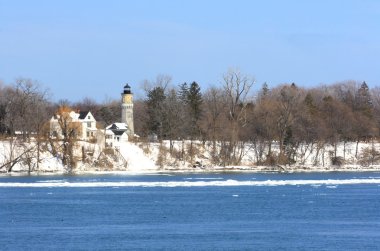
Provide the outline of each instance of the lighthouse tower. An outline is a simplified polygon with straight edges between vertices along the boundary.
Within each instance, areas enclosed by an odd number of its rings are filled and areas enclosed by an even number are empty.
[[[133,113],[133,95],[131,91],[131,88],[127,83],[124,87],[123,93],[121,94],[122,96],[122,107],[121,122],[127,124],[129,129],[128,134],[133,137],[134,133]]]

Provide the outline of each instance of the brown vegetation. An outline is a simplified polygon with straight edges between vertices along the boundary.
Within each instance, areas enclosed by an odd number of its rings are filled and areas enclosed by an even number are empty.
[[[169,159],[169,155],[177,161],[187,161],[193,164],[206,148],[211,162],[216,165],[239,165],[247,151],[253,151],[255,156],[254,163],[267,165],[279,165],[294,164],[297,153],[306,153],[313,149],[315,158],[315,165],[325,165],[323,156],[328,156],[333,164],[342,165],[346,160],[346,142],[356,142],[355,157],[364,166],[379,163],[379,149],[371,148],[360,153],[358,146],[360,142],[373,142],[378,139],[380,131],[380,88],[369,89],[366,83],[350,81],[310,88],[301,87],[294,83],[284,84],[270,88],[265,83],[259,93],[253,93],[254,80],[235,69],[224,74],[220,87],[213,86],[203,91],[195,81],[190,84],[184,83],[174,87],[170,85],[171,77],[161,76],[154,81],[145,81],[146,98],[134,101],[136,133],[141,136],[138,140],[148,142],[151,138],[158,141],[167,140],[171,143],[166,147],[161,144],[158,165],[163,166]],[[0,163],[0,168],[11,170],[16,161],[27,161],[33,170],[38,168],[40,150],[47,149],[55,156],[59,157],[66,166],[74,169],[76,160],[73,153],[79,128],[67,115],[73,109],[91,110],[101,127],[120,120],[120,101],[108,101],[101,104],[88,98],[74,104],[67,101],[51,102],[47,99],[46,91],[40,88],[37,82],[27,79],[20,79],[10,86],[0,86],[0,137],[9,141],[11,151],[7,156],[6,163]],[[59,115],[59,125],[62,131],[62,138],[55,138],[50,135],[46,123],[53,114]],[[17,156],[14,148],[24,142],[29,142],[32,137],[36,141],[37,156],[28,154],[29,148]],[[343,155],[339,156],[337,146],[343,143]],[[152,150],[141,143],[146,154]],[[327,144],[334,148],[330,153],[326,149]],[[297,159],[302,162],[307,158],[302,156]],[[181,142],[174,148],[175,142]],[[30,160],[36,158],[36,162]],[[34,167],[31,163],[37,163]]]

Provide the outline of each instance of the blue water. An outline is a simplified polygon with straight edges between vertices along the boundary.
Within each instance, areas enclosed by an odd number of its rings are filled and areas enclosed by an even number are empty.
[[[0,249],[5,250],[197,250],[380,250],[380,181],[374,184],[320,185],[257,185],[214,186],[213,181],[321,180],[380,179],[380,173],[322,173],[317,174],[230,174],[126,175],[0,177],[0,205]],[[94,184],[89,187],[58,187],[66,182],[80,184],[84,182]],[[118,186],[118,182],[143,182],[141,186]],[[47,182],[53,183],[47,187],[24,187],[20,184],[43,184]],[[204,180],[204,185],[188,187],[180,184]],[[160,186],[146,187],[145,183],[161,181]],[[166,182],[178,182],[178,186],[165,187]],[[97,186],[102,182],[109,182],[115,186]]]

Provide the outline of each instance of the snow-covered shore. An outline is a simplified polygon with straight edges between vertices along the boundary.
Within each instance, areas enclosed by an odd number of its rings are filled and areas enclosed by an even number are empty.
[[[185,174],[192,174],[235,173],[317,173],[340,172],[380,172],[380,165],[376,165],[368,167],[363,167],[359,165],[346,165],[348,166],[334,167],[290,167],[285,170],[270,166],[254,166],[250,167],[244,166],[228,166],[224,167],[218,166],[210,168],[187,168],[177,169],[169,168],[150,170],[143,169],[139,170],[131,170],[127,169],[123,171],[86,170],[75,170],[71,172],[65,169],[45,170],[34,171],[30,173],[26,170],[18,170],[10,172],[0,172],[0,176],[21,176],[30,175],[34,176],[67,175],[144,175]]]
[[[77,166],[73,169],[69,169],[63,165],[59,156],[53,156],[48,150],[40,152],[40,160],[37,166],[35,153],[30,153],[27,158],[17,162],[12,168],[11,172],[7,172],[6,168],[0,169],[0,175],[55,175],[66,174],[85,175],[100,174],[135,175],[143,174],[182,173],[209,173],[232,172],[277,172],[282,173],[305,172],[380,172],[380,163],[377,163],[377,156],[375,163],[363,165],[354,155],[360,155],[367,149],[371,148],[375,150],[380,148],[380,144],[376,143],[361,143],[357,146],[356,143],[347,143],[338,147],[337,152],[339,156],[344,156],[345,163],[341,165],[332,165],[328,152],[332,150],[327,148],[323,150],[327,153],[318,157],[315,150],[304,151],[299,153],[298,161],[292,165],[277,165],[273,166],[255,165],[256,162],[254,152],[249,146],[242,159],[242,165],[236,166],[220,166],[211,163],[207,154],[207,149],[199,152],[192,160],[192,164],[189,160],[179,161],[169,155],[167,152],[163,153],[160,149],[164,145],[157,143],[136,143],[128,142],[122,143],[118,149],[114,151],[112,157],[107,157],[108,166],[95,165],[102,155],[102,149],[95,144],[91,144],[86,142],[81,142],[79,149],[91,149],[91,157],[85,160],[78,158]],[[0,141],[0,166],[9,161],[11,152],[13,156],[17,156],[26,146],[12,149],[8,141]],[[317,160],[322,164],[315,165],[316,158],[325,158]],[[27,148],[33,148],[33,143],[28,143]],[[358,147],[358,154],[356,152],[355,147]],[[167,146],[169,142],[163,142]]]

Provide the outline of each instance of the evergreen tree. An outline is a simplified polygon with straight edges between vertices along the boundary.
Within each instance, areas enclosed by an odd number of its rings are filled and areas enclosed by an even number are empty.
[[[184,83],[179,85],[179,87],[178,96],[181,101],[184,105],[186,105],[188,101],[189,89],[189,87],[187,83],[185,81]]]
[[[202,95],[200,90],[200,86],[194,81],[195,82],[192,82],[188,90],[187,97],[187,108],[189,115],[190,122],[189,125],[190,139],[191,141],[189,151],[190,157],[190,161],[192,162],[194,154],[193,144],[193,140],[198,137],[200,136],[200,127],[199,125],[200,119],[202,115],[201,109],[202,103]]]
[[[181,121],[182,123],[179,137],[183,139],[186,139],[190,133],[191,129],[191,119],[189,113],[188,101],[189,91],[189,87],[188,85],[185,81],[184,83],[179,85],[178,88],[178,97],[180,106],[179,108],[181,111]]]
[[[308,92],[304,99],[304,103],[306,106],[307,110],[311,115],[315,115],[317,112],[317,108],[314,102],[314,100],[313,96],[309,93]]]
[[[187,104],[191,121],[191,130],[190,132],[192,137],[196,137],[199,132],[199,122],[201,118],[202,114],[202,104],[203,100],[202,99],[202,95],[200,90],[200,86],[195,82],[192,82],[188,91],[187,100]]]
[[[152,88],[154,89],[148,91],[147,99],[146,101],[148,119],[147,124],[148,129],[151,133],[155,133],[161,140],[164,134],[164,126],[163,124],[165,120],[164,105],[165,97],[166,99],[164,88],[163,88],[159,86],[157,87]]]
[[[6,113],[7,115],[6,109],[6,105],[4,104],[0,104],[0,134],[5,134],[7,132],[7,128],[5,120],[6,120]]]
[[[192,83],[190,86],[188,93],[188,105],[190,109],[190,113],[194,123],[198,122],[201,117],[202,113],[201,108],[203,100],[202,99],[202,95],[200,90],[200,86],[195,82],[192,82]]]
[[[179,86],[178,96],[182,105],[184,118],[183,121],[182,132],[186,138],[186,135],[191,137],[191,139],[198,136],[200,131],[199,122],[201,118],[202,114],[202,101],[203,103],[200,87],[194,80],[189,87],[186,82],[180,85]]]
[[[267,97],[269,93],[270,90],[267,83],[265,82],[264,82],[260,91],[259,90],[259,95],[258,95],[260,99]]]
[[[365,83],[367,82],[363,82],[357,92],[356,99],[356,110],[363,113],[364,115],[368,117],[372,117],[372,112],[373,104],[371,96],[369,90],[368,85]]]

